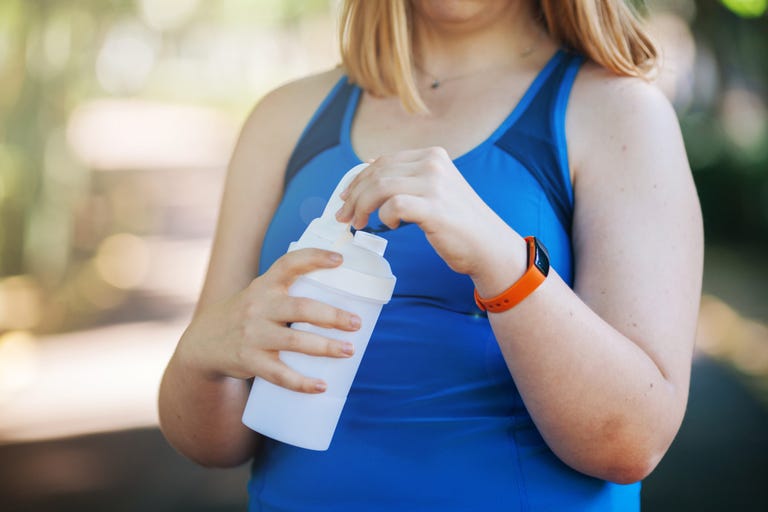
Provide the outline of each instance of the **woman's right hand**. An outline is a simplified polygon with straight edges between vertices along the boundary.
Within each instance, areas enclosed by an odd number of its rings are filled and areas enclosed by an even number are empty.
[[[343,260],[338,253],[317,249],[301,249],[284,254],[263,274],[252,281],[246,288],[227,300],[210,306],[196,315],[180,340],[178,354],[185,362],[186,366],[200,370],[202,374],[212,379],[227,377],[242,379],[258,377],[288,389],[308,393],[321,393],[327,386],[322,380],[303,375],[286,366],[279,358],[279,350],[292,351],[311,355],[341,358],[350,357],[354,352],[353,344],[289,328],[292,322],[306,322],[320,327],[351,331],[359,330],[360,318],[356,315],[312,299],[288,296],[287,290],[296,278],[313,270],[337,267]]]

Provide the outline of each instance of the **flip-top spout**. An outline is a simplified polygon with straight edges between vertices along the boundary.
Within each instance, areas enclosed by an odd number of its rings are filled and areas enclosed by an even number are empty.
[[[338,210],[343,206],[344,201],[339,197],[342,191],[345,190],[355,177],[369,165],[362,163],[354,167],[347,172],[338,183],[325,207],[321,216],[313,220],[305,231],[305,235],[315,235],[334,243],[345,241],[353,237],[350,228],[350,223],[345,223],[337,221],[335,215]]]

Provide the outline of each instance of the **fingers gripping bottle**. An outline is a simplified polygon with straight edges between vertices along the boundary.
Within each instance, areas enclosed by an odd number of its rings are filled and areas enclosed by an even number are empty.
[[[307,355],[295,352],[281,351],[280,358],[288,366],[305,375],[322,379],[327,383],[326,391],[319,394],[300,393],[273,384],[257,377],[254,381],[242,418],[244,424],[259,433],[286,443],[313,450],[327,450],[329,446],[353,380],[383,305],[390,300],[396,282],[389,265],[383,256],[387,240],[359,230],[352,236],[349,225],[336,221],[335,212],[344,204],[338,196],[367,164],[360,164],[346,173],[335,189],[321,217],[313,220],[297,242],[290,243],[289,251],[305,248],[321,248],[343,254],[343,264],[337,268],[316,270],[298,277],[288,290],[289,295],[308,297],[357,314],[362,320],[360,329],[354,332],[322,328],[306,323],[293,323],[292,328],[353,343],[355,351],[353,357],[342,359]]]

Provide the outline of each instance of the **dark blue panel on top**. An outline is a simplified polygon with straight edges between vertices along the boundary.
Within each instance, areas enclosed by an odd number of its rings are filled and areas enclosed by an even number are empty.
[[[515,123],[496,141],[495,145],[509,154],[522,164],[539,183],[564,229],[570,234],[573,214],[573,205],[569,196],[569,187],[565,180],[566,173],[560,168],[555,123],[560,121],[556,116],[555,105],[563,83],[563,77],[576,56],[569,55],[558,63],[557,67]]]
[[[292,153],[287,166],[285,177],[285,188],[289,184],[294,175],[313,158],[320,153],[339,144],[341,139],[341,127],[350,96],[356,87],[343,77],[332,92],[330,97],[321,105],[302,135]]]

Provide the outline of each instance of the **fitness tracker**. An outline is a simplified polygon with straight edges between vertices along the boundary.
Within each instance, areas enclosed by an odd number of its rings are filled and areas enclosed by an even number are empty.
[[[545,279],[548,274],[550,266],[549,257],[546,249],[540,241],[533,236],[525,237],[528,250],[528,256],[527,269],[523,276],[505,291],[495,297],[488,299],[481,298],[475,288],[474,293],[474,299],[479,309],[494,313],[499,313],[510,309],[518,304],[534,291]]]

